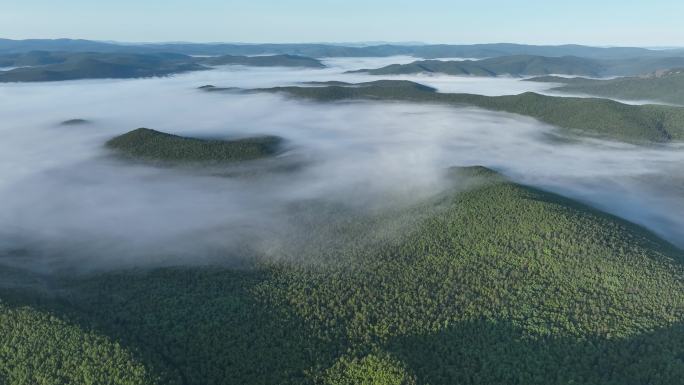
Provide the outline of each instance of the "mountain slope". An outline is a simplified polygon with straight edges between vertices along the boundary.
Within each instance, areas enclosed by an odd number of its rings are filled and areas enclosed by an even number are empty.
[[[577,383],[609,385],[678,383],[684,374],[684,289],[682,252],[637,226],[550,193],[514,184],[487,168],[452,169],[453,190],[411,207],[376,215],[360,215],[353,221],[331,219],[324,227],[311,227],[314,235],[329,232],[342,240],[343,247],[331,248],[313,241],[279,262],[261,261],[252,269],[182,268],[100,274],[92,277],[66,277],[55,282],[65,302],[31,301],[28,292],[18,296],[0,292],[15,308],[21,301],[59,319],[69,319],[118,341],[165,384],[212,384],[225,382],[279,384],[349,384],[361,378],[374,378],[377,384],[464,384],[519,383],[538,385]],[[66,348],[61,340],[46,340],[45,347],[59,351]],[[11,347],[24,346],[0,333],[0,343]],[[383,232],[387,224],[399,222],[404,230]],[[94,371],[107,369],[97,362],[85,362]],[[314,201],[307,209],[317,214],[321,208]],[[28,334],[40,335],[42,329],[29,328]],[[7,363],[0,360],[0,374]]]
[[[491,58],[475,61],[471,60],[459,61],[446,61],[434,60],[418,61],[408,64],[396,64],[376,69],[369,69],[359,70],[353,72],[364,72],[374,75],[392,75],[426,73],[435,73],[451,75],[496,76],[507,75],[518,76],[556,74],[591,76],[598,76],[605,70],[599,61],[570,56],[560,57],[547,57],[523,55]]]
[[[173,53],[112,53],[31,51],[27,53],[0,55],[0,67],[19,67],[0,72],[0,82],[28,82],[112,78],[130,78],[162,76],[191,71],[207,70],[209,66],[232,64],[265,67],[279,66],[292,67],[324,68],[323,64],[318,60],[306,57],[290,55],[260,56],[253,57],[239,56],[227,56],[199,58]]]
[[[131,384],[141,385],[154,383],[153,378],[143,364],[137,361],[130,352],[109,338],[59,318],[50,313],[28,306],[12,306],[4,304],[0,298],[0,384],[60,384],[65,383],[84,384],[88,383],[107,384]]]
[[[577,78],[545,77],[528,79],[531,81],[559,83],[565,85],[553,89],[561,92],[585,94],[627,100],[650,100],[681,105],[684,105],[684,69],[674,69],[639,77],[631,77],[606,80]]]
[[[604,65],[611,70],[605,74],[611,76],[639,76],[648,73],[660,72],[671,69],[684,68],[684,57],[680,56],[667,56],[659,57],[639,56],[623,59],[611,59],[603,61]]]
[[[554,74],[596,77],[607,76],[632,76],[649,72],[661,71],[684,66],[684,57],[638,57],[632,58],[603,60],[570,56],[556,57],[550,57],[525,55],[495,57],[481,60],[447,61],[443,60],[429,60],[417,61],[407,64],[395,64],[375,69],[363,69],[352,72],[368,73],[372,75],[395,75],[424,73],[429,74],[442,74],[460,76],[481,76],[485,77],[506,75],[519,76],[534,76]]]
[[[257,91],[268,92],[285,92],[291,95],[321,101],[332,101],[350,99],[361,99],[444,103],[454,105],[469,105],[495,111],[503,111],[532,117],[567,130],[580,132],[585,135],[589,135],[630,142],[667,142],[673,140],[684,140],[684,108],[653,105],[628,105],[604,99],[552,97],[529,92],[518,95],[493,97],[469,94],[459,94],[437,93],[434,89],[411,82],[386,80],[382,81],[354,84],[336,82],[304,87],[279,87]]]
[[[87,53],[42,53],[34,52],[29,54],[0,58],[8,65],[12,59],[12,65],[31,65],[6,71],[0,71],[0,82],[30,82],[112,78],[130,78],[160,76],[205,69],[205,67],[193,63],[191,57],[177,54],[109,54]]]

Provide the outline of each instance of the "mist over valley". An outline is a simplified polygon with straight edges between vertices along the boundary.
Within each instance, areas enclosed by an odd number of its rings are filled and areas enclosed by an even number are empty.
[[[605,48],[573,45],[541,46],[510,44],[460,45],[209,44],[181,43],[123,44],[81,40],[0,40],[0,312],[0,384],[356,384],[399,385],[436,384],[679,384],[684,376],[684,116],[679,90],[681,49]]]

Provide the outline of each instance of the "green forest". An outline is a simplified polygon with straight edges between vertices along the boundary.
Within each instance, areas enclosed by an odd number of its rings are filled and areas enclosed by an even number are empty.
[[[403,4],[364,7],[319,5],[302,10],[292,4],[211,6],[174,4],[163,7],[72,7],[59,3],[23,27],[19,11],[8,10],[9,36],[35,36],[27,39],[0,38],[0,276],[0,385],[684,385],[684,151],[684,50],[666,28],[678,13],[653,18],[658,7],[618,7],[608,23],[574,4],[574,13],[522,23],[529,13],[523,3],[510,8],[481,3],[498,14],[479,17],[477,7],[446,8]],[[527,40],[573,41],[573,34],[603,45],[435,44],[412,40],[431,37],[424,25],[446,21],[431,41],[449,41],[459,29],[479,25],[480,34],[458,36],[483,41],[514,20],[519,27],[500,36]],[[103,27],[132,41],[38,38],[66,14],[84,25],[63,23],[59,30],[109,39]],[[402,16],[416,25],[394,34],[379,21],[389,15],[396,27]],[[663,21],[660,41],[642,31],[653,20]],[[586,21],[584,28],[571,28],[570,15]],[[609,45],[636,38],[643,47]],[[538,33],[546,22],[553,30]],[[367,39],[402,39],[403,43]]]
[[[478,60],[451,61],[443,60],[424,60],[406,64],[395,64],[375,69],[365,69],[354,71],[374,75],[394,75],[423,73],[452,75],[457,76],[480,76],[487,77],[508,75],[519,76],[558,74],[585,76],[598,76],[606,70],[605,66],[598,60],[570,56],[558,57],[547,57],[528,55],[515,55]]]
[[[350,71],[354,73],[366,73],[373,75],[439,74],[443,75],[485,77],[506,76],[520,76],[562,75],[598,77],[617,76],[635,76],[684,66],[684,57],[646,57],[642,56],[618,59],[614,58],[602,58],[582,57],[566,55],[560,56],[542,56],[526,54],[528,55],[513,55],[499,56],[476,60],[420,60],[405,64],[393,64],[378,68],[373,68]],[[573,79],[554,76],[559,79]]]
[[[412,206],[367,214],[318,201],[295,209],[293,219],[307,224],[307,215],[330,215],[326,226],[314,225],[305,237],[282,247],[281,259],[254,257],[249,266],[238,268],[215,266],[144,269],[85,274],[42,275],[17,268],[3,268],[0,295],[0,383],[13,384],[369,384],[590,384],[603,385],[680,384],[684,375],[684,269],[682,252],[643,228],[557,195],[514,183],[489,168],[475,167],[448,170],[453,188]]]
[[[666,71],[662,71],[645,76],[608,79],[564,78],[553,76],[540,77],[529,79],[529,81],[558,83],[563,84],[553,90],[567,93],[584,94],[628,100],[635,100],[640,101],[649,100],[680,105],[684,105],[684,69],[672,69]]]
[[[210,66],[227,65],[238,65],[260,67],[297,67],[320,68],[325,67],[318,59],[295,55],[269,55],[253,57],[226,55],[207,57],[195,57],[179,53],[159,52],[78,52],[46,51],[30,51],[18,53],[0,53],[0,82],[39,82],[93,79],[122,79],[166,76],[194,71],[209,70]],[[1,67],[11,67],[4,71]]]
[[[272,156],[281,151],[282,138],[273,136],[263,136],[226,140],[183,137],[145,128],[139,128],[111,139],[106,143],[106,147],[112,150],[117,154],[127,158],[160,163],[191,163],[220,163],[253,160]]]
[[[474,106],[489,110],[513,113],[531,117],[566,130],[567,132],[629,142],[655,142],[659,143],[684,139],[684,107],[679,107],[660,105],[629,105],[606,99],[590,98],[555,97],[528,92],[517,95],[503,96],[487,96],[471,94],[439,93],[434,89],[414,82],[398,80],[382,80],[372,82],[353,84],[338,82],[332,82],[286,87],[279,87],[257,90],[268,92],[281,92],[298,97],[327,102],[349,99],[437,103],[459,106]]]

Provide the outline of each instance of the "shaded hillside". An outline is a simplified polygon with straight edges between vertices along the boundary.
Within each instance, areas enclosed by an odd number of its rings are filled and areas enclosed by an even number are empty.
[[[560,83],[565,85],[553,89],[557,91],[578,94],[585,94],[618,99],[631,100],[649,100],[681,105],[684,105],[684,69],[675,69],[660,72],[645,76],[620,78],[605,80],[578,78],[542,77],[529,79],[530,81]]]
[[[350,384],[370,378],[377,384],[508,384],[669,385],[679,383],[684,374],[684,290],[682,253],[644,229],[556,195],[518,185],[485,168],[452,169],[454,189],[416,205],[380,214],[350,214],[341,207],[334,211],[352,221],[333,216],[323,226],[312,224],[297,252],[276,262],[262,261],[251,269],[181,268],[118,272],[53,279],[51,297],[27,290],[0,290],[0,312],[5,330],[0,337],[0,378],[16,385],[68,381],[59,370],[78,360],[80,371],[112,383],[219,384],[227,381],[248,384]],[[296,210],[291,219],[305,221],[309,215],[332,215],[325,205],[313,202]],[[331,247],[324,241],[331,233],[344,247]],[[106,354],[111,340],[119,350],[114,357]],[[388,223],[398,223],[404,231],[388,231]],[[31,355],[17,356],[14,352],[31,350]],[[38,365],[41,356],[51,364]],[[99,344],[86,343],[95,337]]]
[[[277,154],[280,150],[282,139],[274,136],[263,136],[231,140],[219,140],[192,138],[173,135],[145,128],[139,128],[107,141],[106,146],[124,156],[142,160],[177,163],[216,162],[230,162],[259,159]]]
[[[432,89],[412,82],[387,80],[385,81],[351,84],[337,82],[326,85],[299,87],[281,87],[259,90],[269,92],[285,92],[291,95],[321,101],[332,101],[350,99],[361,99],[437,103],[474,106],[495,111],[502,111],[529,116],[558,127],[588,135],[633,142],[665,142],[673,140],[684,140],[684,108],[654,105],[633,106],[605,99],[583,98],[566,98],[547,96],[529,92],[518,95],[493,97],[480,95],[439,93]]]
[[[33,66],[63,63],[68,58],[69,54],[44,51],[31,51],[26,53],[0,55],[0,67],[16,67]]]

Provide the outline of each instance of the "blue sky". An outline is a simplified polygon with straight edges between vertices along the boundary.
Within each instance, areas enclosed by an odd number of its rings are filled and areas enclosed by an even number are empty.
[[[199,0],[191,1],[169,0],[0,0],[0,38],[51,38],[62,37],[126,41],[320,42],[379,41],[419,41],[439,43],[515,42],[545,44],[576,43],[600,45],[666,46],[684,46],[684,0],[577,0],[573,1],[509,0],[466,1],[426,0],[280,0]]]

